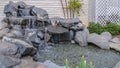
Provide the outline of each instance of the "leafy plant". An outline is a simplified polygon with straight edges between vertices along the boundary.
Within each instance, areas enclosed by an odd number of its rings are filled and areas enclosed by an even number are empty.
[[[86,59],[85,61],[84,56],[82,56],[80,64],[80,68],[86,68]]]
[[[73,11],[73,14],[78,13],[76,14],[80,14],[80,11],[82,11],[82,7],[83,5],[82,1],[78,0],[69,0],[68,4],[68,8]]]
[[[23,68],[21,64],[20,67],[21,68]]]
[[[88,28],[90,32],[90,33],[94,33],[101,34],[103,31],[104,33],[104,27],[98,23],[91,22],[88,27]]]
[[[93,68],[92,62],[89,63],[89,68]]]
[[[90,33],[94,33],[101,34],[101,33],[106,31],[111,33],[112,35],[116,35],[120,34],[120,25],[119,25],[115,23],[109,22],[108,21],[106,25],[104,25],[104,26],[98,23],[95,23],[93,22],[89,24],[88,28],[90,32]]]
[[[66,68],[70,68],[69,67],[68,63],[69,65],[68,60],[69,59],[66,59]]]
[[[80,66],[76,65],[76,67],[74,68],[86,68],[86,60],[85,60],[83,55],[80,62]],[[69,64],[67,58],[66,61],[66,68],[69,68]],[[88,67],[89,68],[93,68],[92,62],[91,61]],[[71,67],[70,66],[70,68],[71,68]]]
[[[116,24],[117,23],[108,22],[106,26],[104,27],[105,31],[107,31],[111,33],[112,35],[116,35],[120,34],[120,25]]]

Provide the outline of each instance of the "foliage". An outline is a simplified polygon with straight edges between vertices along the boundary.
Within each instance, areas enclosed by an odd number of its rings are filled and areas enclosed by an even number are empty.
[[[80,68],[86,68],[86,59],[85,61],[84,56],[82,56],[80,64]]]
[[[120,25],[114,24],[116,23],[108,22],[108,24],[104,27],[105,31],[107,31],[111,33],[112,35],[116,35],[120,34]]]
[[[103,31],[104,33],[104,27],[98,23],[91,22],[88,27],[88,31],[89,29],[90,33],[94,33],[101,34]]]
[[[69,67],[68,63],[69,65],[68,60],[69,59],[66,59],[66,68],[70,68]]]
[[[89,68],[93,68],[92,62],[89,63]]]
[[[101,33],[106,31],[111,33],[112,35],[116,35],[120,34],[120,25],[110,22],[107,22],[106,26],[105,24],[104,26],[98,23],[90,23],[88,27],[88,28],[90,32],[90,33],[94,33],[101,34]]]
[[[68,3],[68,8],[72,10],[74,14],[75,13],[80,14],[80,10],[81,12],[82,10],[83,3],[81,1],[77,0],[70,0]]]
[[[21,68],[23,68],[21,64],[20,67]]]
[[[77,65],[75,68],[86,68],[86,59],[85,61],[84,57],[83,55],[80,62],[80,66]],[[66,61],[66,68],[69,68],[69,64],[67,58]],[[91,61],[88,67],[89,68],[93,68],[92,62]],[[71,67],[70,66],[70,68],[71,68]]]

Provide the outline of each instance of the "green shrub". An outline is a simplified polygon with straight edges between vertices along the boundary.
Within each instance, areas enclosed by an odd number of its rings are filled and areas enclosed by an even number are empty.
[[[118,25],[114,23],[110,23],[112,22],[108,23],[104,28],[106,32],[107,31],[111,33],[112,35],[116,35],[120,34],[120,25]]]
[[[101,34],[103,31],[104,33],[104,27],[98,23],[95,23],[93,22],[89,24],[88,29],[90,32],[90,33],[94,33]]]
[[[104,26],[98,23],[90,23],[88,27],[88,31],[89,29],[90,33],[94,33],[101,34],[101,33],[106,31],[111,33],[112,35],[116,35],[120,34],[120,25],[110,22],[109,22]]]
[[[77,65],[75,68],[86,68],[86,59],[85,61],[84,57],[83,55],[80,62],[80,66]],[[69,63],[67,59],[66,60],[66,68],[69,68]],[[91,61],[88,67],[89,68],[93,68],[92,62]],[[70,68],[72,68],[71,66]]]

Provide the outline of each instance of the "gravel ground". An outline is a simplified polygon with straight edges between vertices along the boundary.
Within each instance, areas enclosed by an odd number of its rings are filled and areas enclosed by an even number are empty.
[[[87,62],[87,65],[91,60],[94,66],[94,68],[115,68],[113,67],[117,64],[116,63],[120,61],[120,53],[113,50],[104,50],[92,45],[90,45],[86,47],[81,47],[76,44],[71,44],[65,43],[67,44],[59,44],[59,45],[57,44],[51,47],[47,48],[44,49],[46,50],[41,50],[40,52],[40,56],[38,61],[43,62],[46,60],[50,60],[55,63],[59,65],[64,66],[65,64],[65,59],[68,58],[69,62],[70,65],[74,66],[79,64],[80,60],[82,55],[84,55]]]

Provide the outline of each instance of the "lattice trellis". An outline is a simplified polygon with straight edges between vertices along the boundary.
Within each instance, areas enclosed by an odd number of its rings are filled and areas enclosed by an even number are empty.
[[[101,23],[101,24],[105,25],[107,21],[114,22],[115,23],[119,23],[120,22],[119,17],[120,19],[120,0],[96,0],[96,5],[95,12],[96,10],[95,15],[95,22]]]

